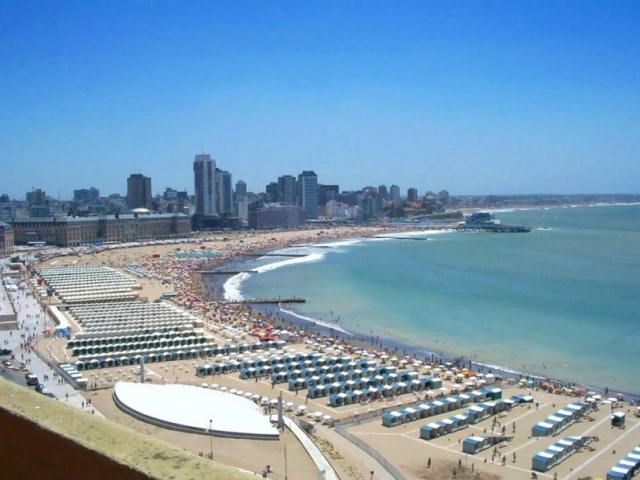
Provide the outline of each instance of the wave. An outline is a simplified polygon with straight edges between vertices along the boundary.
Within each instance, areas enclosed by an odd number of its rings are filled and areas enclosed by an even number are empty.
[[[294,312],[295,311],[285,309],[280,304],[280,310],[281,312],[313,324],[338,331],[348,335],[352,335],[351,333],[335,324],[321,321],[312,317],[308,317]]]
[[[317,253],[312,253],[303,257],[297,257],[272,263],[269,263],[256,268],[254,269],[258,273],[263,273],[269,271],[275,270],[275,269],[287,266],[304,263],[308,263],[320,261],[324,258],[324,252],[315,252]]]
[[[254,273],[262,273],[274,270],[283,267],[292,265],[319,261],[323,259],[325,254],[322,252],[317,252],[301,257],[289,258],[289,259],[263,265],[254,269]],[[244,272],[233,276],[226,281],[223,286],[225,300],[245,300],[241,290],[242,284],[253,274],[251,273]]]
[[[241,273],[231,277],[225,282],[223,286],[224,292],[224,296],[225,300],[245,300],[241,293],[241,286],[244,281],[250,277],[251,273]]]
[[[336,247],[351,246],[356,245],[361,243],[366,239],[359,238],[355,239],[352,239],[336,241],[332,241],[312,244],[313,246],[320,247]]]

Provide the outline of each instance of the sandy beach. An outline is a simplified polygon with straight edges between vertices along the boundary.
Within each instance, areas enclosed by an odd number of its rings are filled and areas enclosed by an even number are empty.
[[[309,411],[319,411],[335,420],[347,420],[347,431],[372,447],[410,479],[452,478],[453,468],[457,468],[457,478],[531,479],[531,457],[566,435],[595,436],[600,439],[540,477],[576,479],[590,476],[601,477],[640,442],[640,419],[634,417],[635,408],[621,401],[618,410],[627,413],[625,429],[610,427],[611,404],[602,404],[597,412],[571,426],[558,437],[536,439],[531,437],[531,427],[567,404],[577,401],[583,392],[551,393],[534,388],[523,388],[506,379],[496,386],[503,390],[503,399],[522,392],[532,395],[536,401],[499,415],[498,421],[509,429],[510,440],[500,447],[500,453],[508,458],[505,465],[492,460],[491,449],[474,456],[463,455],[460,442],[470,435],[481,435],[492,428],[489,419],[458,432],[428,441],[419,438],[419,426],[451,416],[446,414],[390,428],[381,426],[380,413],[424,401],[425,395],[447,394],[465,388],[450,376],[435,370],[439,366],[413,362],[414,358],[397,355],[397,360],[422,375],[442,375],[445,391],[408,393],[382,401],[338,407],[328,407],[327,397],[305,400],[306,389],[299,392],[288,391],[285,384],[272,385],[267,379],[241,380],[236,373],[214,377],[196,377],[195,366],[207,364],[207,359],[182,360],[147,365],[147,377],[153,382],[177,382],[191,384],[213,383],[272,398],[280,394],[295,407],[306,405]],[[391,232],[391,229],[374,227],[277,232],[252,235],[229,235],[191,244],[149,246],[109,250],[77,257],[66,256],[47,260],[40,267],[68,265],[105,265],[124,272],[132,263],[150,274],[150,278],[138,278],[140,298],[153,302],[161,298],[164,292],[176,292],[171,301],[204,320],[207,333],[224,345],[231,325],[248,342],[276,332],[277,320],[253,309],[203,297],[199,278],[191,271],[223,266],[247,253],[267,251],[290,245],[372,236]],[[285,432],[279,442],[215,439],[214,458],[223,463],[258,472],[268,463],[275,467],[271,478],[284,478],[284,444],[289,454],[288,478],[313,478],[315,467],[295,438]],[[197,455],[208,450],[208,437],[165,430],[136,420],[120,411],[113,402],[108,378],[137,377],[133,366],[128,369],[114,367],[91,371],[90,376],[99,388],[87,393],[98,408],[111,420],[176,445]],[[342,478],[389,478],[385,472],[372,473],[372,463],[362,451],[326,425],[319,425],[313,438]],[[379,364],[392,361],[383,357],[384,351],[362,343],[313,336],[309,326],[285,324],[296,341],[287,345],[289,351],[309,352],[320,348],[326,354],[349,353],[355,358],[370,358]],[[47,343],[59,359],[69,354],[63,338],[50,342],[46,338],[38,345],[41,355],[50,355],[44,347]],[[197,258],[203,252],[218,252],[217,258]],[[350,421],[365,414],[372,420]],[[192,253],[192,258],[179,258],[178,253]],[[73,331],[82,328],[70,318]],[[518,426],[515,433],[510,431],[514,422]]]

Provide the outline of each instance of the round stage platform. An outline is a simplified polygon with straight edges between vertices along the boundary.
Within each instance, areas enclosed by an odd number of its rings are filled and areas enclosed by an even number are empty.
[[[146,383],[142,384],[136,383],[120,382],[115,385],[113,396],[116,405],[125,412],[143,421],[169,429],[232,438],[241,438],[267,440],[278,440],[279,431],[272,425],[268,416],[263,414],[259,406],[250,400],[233,394],[196,386],[173,384],[158,385]]]

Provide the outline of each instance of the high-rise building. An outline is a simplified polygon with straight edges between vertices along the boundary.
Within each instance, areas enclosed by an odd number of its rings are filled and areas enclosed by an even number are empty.
[[[391,185],[390,190],[390,200],[396,202],[400,200],[400,190],[399,186],[395,185]]]
[[[278,178],[278,196],[277,201],[289,204],[294,204],[296,195],[296,180],[294,176],[290,175],[284,175]]]
[[[231,173],[216,168],[215,176],[217,187],[217,213],[221,216],[229,216],[233,215],[233,204],[232,181],[232,177]]]
[[[152,204],[151,177],[146,177],[142,174],[131,174],[127,181],[127,203],[130,209],[143,208],[151,208]]]
[[[416,188],[409,188],[407,192],[407,201],[411,203],[419,202],[418,201],[418,192]]]
[[[237,199],[239,199],[247,195],[247,187],[245,182],[241,180],[240,180],[236,183],[235,190],[235,194]]]
[[[46,201],[46,192],[40,189],[36,189],[30,192],[27,192],[26,197],[27,202],[31,205],[36,205],[38,206],[45,205]]]
[[[265,188],[265,192],[266,196],[265,201],[268,203],[273,203],[278,202],[278,183],[274,182],[270,182]]]
[[[243,222],[248,222],[248,209],[249,203],[247,195],[244,195],[240,197],[236,195],[236,199],[235,204],[236,208],[235,215]]]
[[[98,201],[100,197],[99,189],[93,187],[88,188],[90,189],[82,189],[74,190],[74,202],[81,203],[89,203]]]
[[[216,213],[216,194],[215,169],[216,171],[215,161],[207,154],[196,155],[193,165],[194,177],[195,209],[195,213],[199,215],[212,216]]]
[[[380,185],[378,188],[378,194],[382,200],[386,201],[389,200],[389,194],[386,185]]]
[[[326,185],[322,184],[318,186],[318,201],[319,205],[324,205],[330,200],[334,200],[338,198],[339,194],[339,185]]]
[[[442,204],[444,207],[448,207],[450,204],[450,196],[448,191],[446,190],[441,190],[438,195],[439,200]]]
[[[317,175],[312,171],[303,171],[298,177],[297,187],[298,193],[298,204],[305,209],[307,219],[312,220],[318,218],[318,184]]]

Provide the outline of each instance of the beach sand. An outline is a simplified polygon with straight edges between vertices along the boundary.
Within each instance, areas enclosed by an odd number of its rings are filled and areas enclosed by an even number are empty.
[[[474,456],[463,456],[458,442],[472,434],[481,435],[484,429],[492,427],[490,419],[456,433],[427,442],[419,438],[419,427],[463,411],[441,415],[391,428],[383,427],[379,418],[348,427],[348,431],[374,448],[410,479],[451,478],[451,469],[461,459],[464,465],[457,478],[476,478],[477,471],[470,473],[470,464],[481,470],[481,478],[531,479],[531,457],[567,435],[596,435],[601,440],[590,445],[594,450],[585,450],[574,455],[547,474],[539,474],[539,478],[553,478],[554,472],[561,478],[604,477],[609,469],[640,443],[640,420],[633,417],[633,407],[624,406],[627,417],[626,430],[611,429],[609,420],[610,408],[607,404],[591,415],[595,420],[577,423],[555,438],[532,439],[530,427],[578,398],[532,390],[538,409],[533,406],[517,407],[498,420],[505,425],[517,424],[515,439],[499,450],[509,458],[506,466],[491,463],[491,449]],[[246,330],[247,342],[267,333],[265,328],[258,328],[249,318],[266,315],[218,302],[202,299],[198,281],[191,275],[190,270],[224,264],[245,253],[269,250],[292,244],[370,236],[391,231],[378,228],[339,229],[268,233],[256,235],[230,235],[199,243],[140,247],[107,251],[75,257],[59,257],[43,263],[41,267],[66,265],[105,265],[121,270],[133,262],[150,272],[159,272],[170,281],[163,284],[160,280],[140,279],[140,297],[154,302],[166,291],[178,292],[174,301],[206,321],[209,334],[215,336],[220,344],[225,343],[224,325],[233,324]],[[255,442],[244,440],[214,439],[214,458],[220,462],[258,472],[267,464],[274,466],[275,473],[269,478],[284,478],[284,445],[287,444],[289,478],[315,478],[315,466],[290,433],[285,433],[279,442]],[[146,366],[151,382],[178,382],[198,385],[207,382],[275,398],[282,392],[283,397],[297,406],[305,403],[305,389],[296,395],[278,384],[273,388],[268,381],[240,380],[237,373],[213,377],[197,378],[194,364],[207,364],[206,359],[150,364]],[[110,419],[193,452],[208,452],[209,437],[164,430],[138,421],[121,412],[112,402],[110,387],[87,393],[98,408]],[[314,439],[342,478],[370,479],[371,464],[358,448],[348,442],[330,427],[318,426]],[[414,394],[406,394],[389,402],[375,402],[369,405],[353,405],[337,408],[327,407],[327,397],[308,401],[308,411],[320,411],[337,419],[349,419],[357,412],[361,414],[369,409],[396,409],[415,400]],[[171,255],[177,252],[201,252],[203,247],[223,253],[218,260],[177,260]],[[117,372],[128,367],[89,371],[92,381],[109,376],[138,378],[131,371]],[[503,382],[504,398],[529,391]],[[51,344],[58,359],[65,357],[64,340],[57,340]],[[289,344],[292,350],[310,351],[310,343]],[[356,351],[357,347],[342,343],[342,349]],[[38,346],[43,355],[48,355],[42,341]],[[460,387],[445,381],[445,386],[451,389]],[[299,331],[301,343],[305,338],[305,331]],[[514,451],[518,454],[515,464],[511,457]],[[432,461],[431,469],[426,467],[429,457]]]

